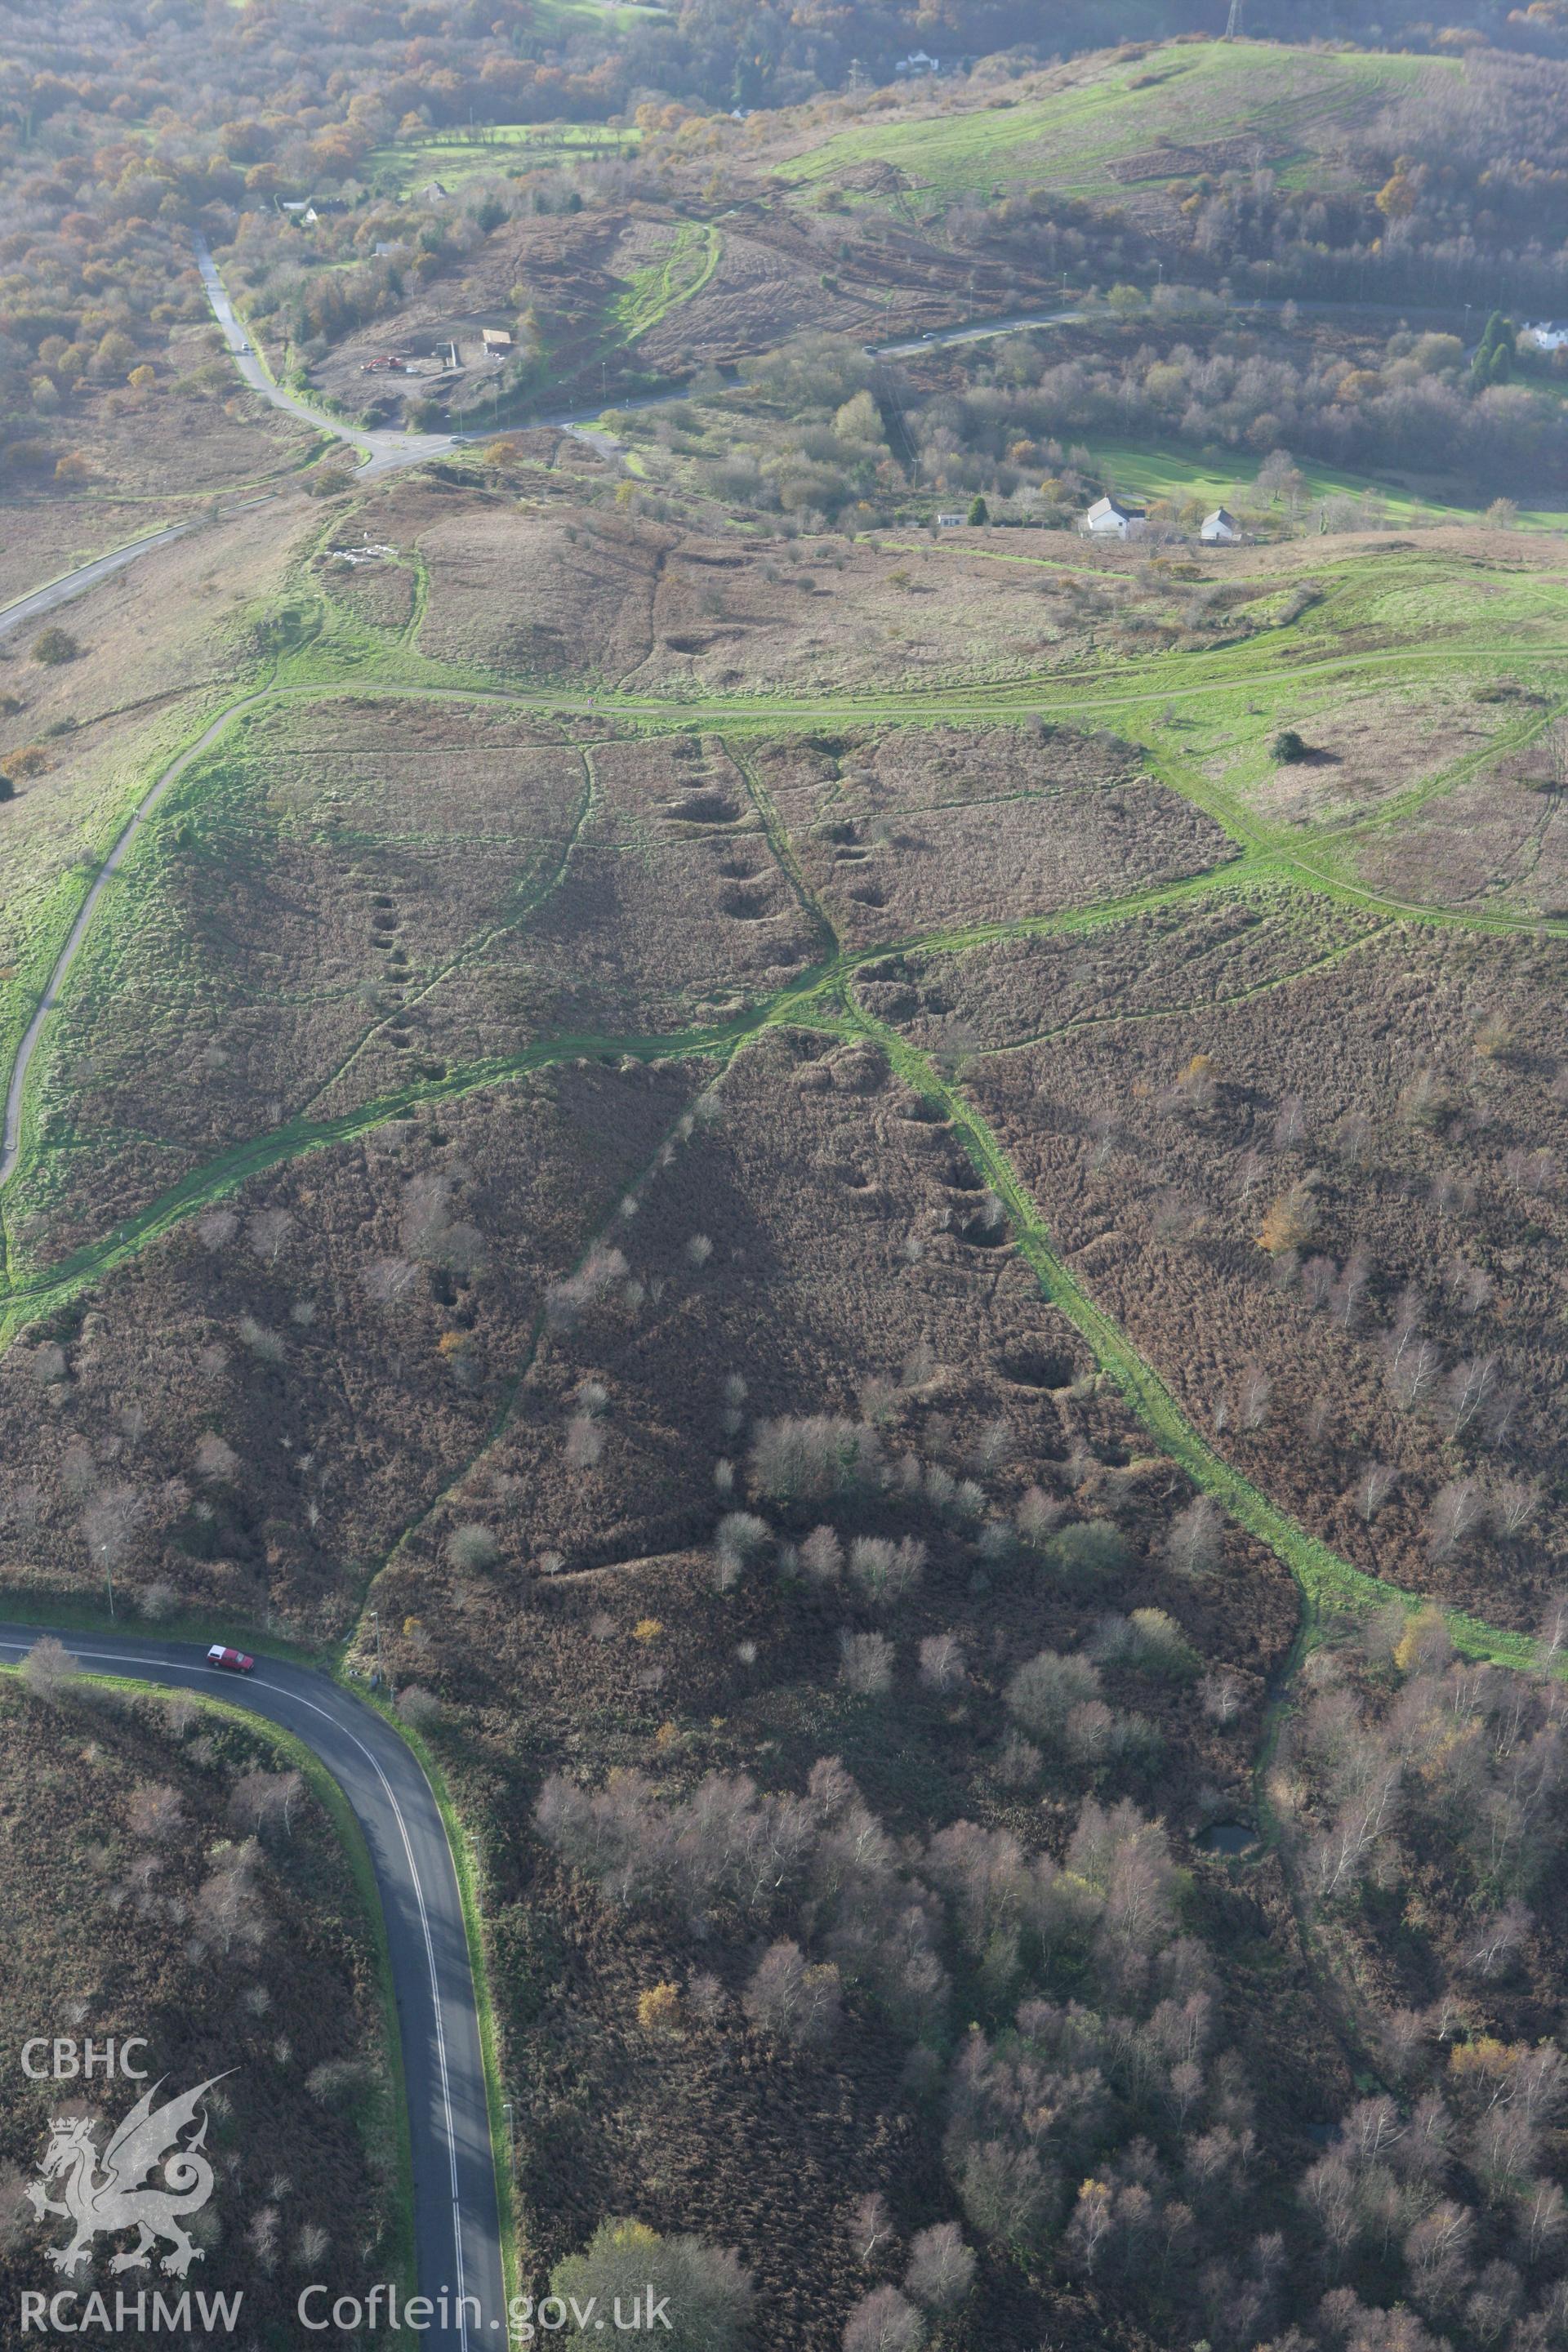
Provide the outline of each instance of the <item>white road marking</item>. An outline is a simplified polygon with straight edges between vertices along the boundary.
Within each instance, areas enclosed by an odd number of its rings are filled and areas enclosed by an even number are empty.
[[[426,1949],[435,2012],[438,2065],[447,2140],[457,2276],[458,2322],[461,2341],[466,2352],[469,2340],[466,2301],[461,2213],[456,2158],[456,2137],[440,1990],[425,1892],[415,1858],[408,1829],[395,1792],[378,1759],[353,1732],[327,1709],[285,1685],[274,1685],[263,1680],[250,1686],[265,1687],[321,1717],[362,1752],[379,1780],[397,1822],[417,1902]],[[70,1654],[80,1662],[140,1664],[163,1673],[196,1670],[176,1662],[135,1654],[79,1649]],[[0,1640],[0,1649],[26,1654],[32,1644],[7,1638]]]
[[[429,1972],[436,2022],[438,2066],[447,2139],[460,2338],[467,2352],[468,2329],[465,2303],[465,2268],[462,2238],[462,2221],[456,2156],[456,2141],[441,1997],[425,1891],[413,1853],[408,1829],[398,1799],[378,1759],[356,1735],[323,1707],[290,1690],[283,1695],[321,1716],[350,1740],[366,1758],[380,1780],[398,1824],[417,1902]],[[453,1857],[454,1884],[458,1870]]]

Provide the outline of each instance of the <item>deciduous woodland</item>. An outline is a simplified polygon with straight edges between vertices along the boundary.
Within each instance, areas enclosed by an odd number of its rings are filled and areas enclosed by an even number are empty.
[[[1552,6],[1447,26],[1295,19],[1226,41],[1183,12],[1008,7],[339,9],[257,1],[12,21],[0,100],[0,1061],[12,1098],[0,1181],[0,1613],[299,1649],[376,1693],[441,1782],[470,1874],[519,2281],[570,2297],[668,2292],[690,2352],[1193,2347],[1222,2352],[1546,2352],[1568,2343],[1564,1629],[1565,707],[1563,26]],[[282,1757],[229,1718],[87,1685],[47,1645],[0,1696],[0,1884],[11,2027],[58,1997],[84,2032],[165,2029],[194,2077],[237,2038],[245,2086],[214,2111],[228,2239],[266,2332],[330,2245],[349,2285],[405,2258],[395,2091],[374,1961],[332,1827]],[[30,2281],[45,2243],[24,2203],[41,2110],[29,2089],[0,2097],[0,2264]],[[197,268],[196,237],[236,310],[244,376]]]
[[[397,2189],[400,2129],[377,1995],[373,1940],[331,1821],[288,1754],[188,1699],[120,1698],[78,1679],[63,1644],[43,1642],[0,1696],[5,1832],[0,1864],[7,1936],[3,2029],[12,2058],[0,2106],[0,2272],[8,2298],[38,2285],[38,2243],[67,2243],[70,2220],[37,2221],[23,2199],[52,2117],[111,2109],[117,2125],[140,2096],[134,2082],[52,2078],[54,2028],[71,2065],[89,2038],[99,2051],[137,2036],[170,2068],[169,2096],[209,2081],[207,2151],[222,2181],[222,2197],[190,2221],[202,2265],[187,2284],[238,2284],[257,2326],[290,2326],[299,2283],[317,2276],[329,2252],[344,2273],[368,2281],[405,2261]],[[47,2025],[50,2033],[26,2058],[37,2080],[23,2074],[22,2051]]]

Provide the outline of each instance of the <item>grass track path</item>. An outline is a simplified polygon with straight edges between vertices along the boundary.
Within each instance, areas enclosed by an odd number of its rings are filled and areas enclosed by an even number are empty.
[[[752,769],[727,744],[731,759],[744,776],[774,856],[798,898],[815,914],[823,948],[838,950],[813,982],[731,1027],[724,1064],[771,1023],[808,1016],[814,1003],[822,1006],[826,1024],[877,1040],[905,1083],[945,1110],[969,1153],[1013,1216],[1018,1244],[1046,1295],[1074,1324],[1142,1423],[1190,1477],[1286,1562],[1306,1595],[1309,1615],[1322,1602],[1354,1605],[1410,1596],[1353,1568],[1279,1508],[1218,1454],[1184,1414],[1169,1387],[1116,1323],[1097,1306],[1053,1249],[1046,1223],[990,1125],[922,1054],[865,1013],[848,992],[854,967],[888,949],[846,957],[805,875],[785,826]],[[299,688],[262,688],[232,704],[163,771],[124,824],[75,918],[21,1042],[8,1077],[0,1141],[0,1188],[9,1181],[20,1160],[23,1100],[29,1066],[103,895],[158,804],[191,766],[244,711]],[[384,1102],[333,1122],[303,1121],[226,1156],[226,1163],[199,1172],[94,1252],[81,1254],[75,1269],[54,1268],[55,1288],[95,1279],[160,1231],[166,1231],[196,1205],[300,1150],[380,1124],[396,1111]],[[1088,680],[1064,697],[1046,684],[958,697],[887,694],[866,713],[906,721],[956,715],[998,719],[1051,708],[1084,712],[1186,698],[1247,683],[1232,667],[1205,683],[1160,686],[1151,692],[1096,693],[1100,680]],[[470,2068],[468,2112],[464,2118],[471,2174],[459,2191],[454,2145],[450,2210],[457,2225],[457,2267],[461,2277],[465,2232],[477,2204],[480,2228],[479,2254],[488,2286],[501,2285],[502,2224],[493,2207],[499,2118],[489,2108],[483,2056]],[[324,422],[271,383],[245,331],[230,310],[210,257],[202,253],[202,272],[214,310],[241,371],[267,398],[320,425]],[[1294,861],[1253,838],[1254,852],[1215,877],[1232,882],[1272,870],[1300,887],[1377,903],[1373,896],[1292,867]],[[1511,1664],[1528,1664],[1531,1645],[1523,1638],[1449,1612],[1450,1627],[1462,1649]],[[1275,666],[1269,681],[1358,669],[1385,661],[1450,660],[1451,647],[1356,655]],[[759,698],[750,711],[710,706],[710,724],[777,727],[807,710],[783,698]],[[612,696],[574,707],[689,728],[701,717],[691,706],[625,704]],[[355,444],[376,466],[408,462],[416,436],[400,436],[397,450],[331,424],[334,437]],[[473,1965],[459,1971],[471,2000],[485,1988],[483,1948],[468,1953],[460,1933],[448,1939]],[[660,1043],[661,1052],[712,1053],[720,1049],[716,1034]],[[717,232],[709,226],[704,267],[692,293],[711,277],[721,249]],[[446,2258],[421,2246],[421,2284],[441,2274]],[[504,1424],[527,1369],[521,1365],[502,1402],[500,1426]],[[0,1325],[0,1347],[18,1328],[15,1300]],[[1432,909],[1391,909],[1426,919],[1459,919]],[[1568,649],[1531,647],[1534,658],[1563,658]],[[531,1056],[538,1063],[561,1054],[565,1040]],[[1095,919],[1097,909],[1078,909],[1067,919]],[[339,690],[363,694],[364,681],[351,681]],[[1520,647],[1498,648],[1498,658],[1516,659]],[[575,706],[562,697],[545,707],[568,709]],[[807,707],[813,722],[823,715],[820,704]],[[453,1853],[443,1833],[441,1843],[450,1866]],[[997,926],[993,935],[1005,935],[1018,927]],[[405,1742],[395,1742],[400,1759],[407,1757]],[[956,948],[964,935],[953,933],[947,942]],[[591,765],[584,814],[593,790]],[[516,704],[530,698],[497,696]],[[448,1083],[431,1093],[458,1091]]]
[[[970,1158],[1009,1212],[1021,1250],[1047,1297],[1080,1332],[1142,1423],[1201,1490],[1214,1496],[1246,1530],[1268,1545],[1291,1570],[1314,1612],[1323,1606],[1359,1608],[1392,1601],[1420,1606],[1421,1597],[1357,1569],[1275,1505],[1213,1447],[1185,1415],[1168,1385],[1112,1318],[1098,1307],[1056,1252],[1044,1220],[988,1122],[956,1087],[943,1080],[929,1058],[856,1006],[861,1033],[879,1045],[899,1076],[952,1121]],[[1460,1611],[1444,1610],[1457,1646],[1467,1654],[1516,1666],[1529,1665],[1536,1647],[1528,1636],[1496,1628]]]
[[[7,1085],[0,1141],[0,1188],[7,1182],[20,1160],[23,1097],[27,1073],[49,1013],[53,1011],[103,895],[121,868],[138,835],[166,793],[194,762],[225,731],[235,718],[268,698],[267,689],[258,689],[222,711],[161,773],[146,795],[130,815],[86,894],[16,1052]]]

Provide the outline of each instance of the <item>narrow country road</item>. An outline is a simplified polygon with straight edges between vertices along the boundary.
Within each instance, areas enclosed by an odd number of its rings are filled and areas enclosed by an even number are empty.
[[[192,516],[150,532],[77,566],[73,570],[0,607],[0,637],[67,604],[146,554],[206,525],[208,516]],[[266,491],[219,511],[216,520],[226,520],[254,507],[269,502],[275,492]]]
[[[948,346],[967,344],[1058,325],[1116,322],[1103,310],[1092,314],[1078,308],[1010,315],[1006,318],[968,320],[929,331],[918,338],[864,347],[873,358],[912,357]],[[1415,316],[1451,322],[1454,309],[1430,308],[1424,310],[1388,303],[1349,299],[1337,301],[1294,298],[1249,297],[1236,299],[1228,308],[1237,315],[1278,313],[1289,306],[1299,312],[1322,315],[1343,314],[1411,319]],[[1181,325],[1181,314],[1173,314],[1168,323]]]
[[[1014,333],[1061,324],[1081,323],[1085,315],[1079,309],[1016,315],[1005,319],[960,323],[948,328],[931,331],[921,337],[891,343],[866,346],[869,357],[889,358],[915,356],[944,347],[981,341]]]
[[[460,444],[453,436],[388,430],[365,430],[331,418],[276,383],[265,368],[245,328],[234,310],[206,244],[198,241],[195,254],[212,311],[244,381],[272,405],[292,415],[321,433],[329,434],[358,451],[364,459],[361,477],[370,477],[447,454]]]
[[[327,415],[279,385],[267,371],[246,328],[234,310],[209,250],[198,242],[196,258],[211,310],[244,381],[269,403],[353,448],[364,460],[355,479],[367,478],[452,453],[475,436],[358,427]],[[605,404],[527,420],[514,429],[563,429],[614,455],[618,447],[610,436],[595,429],[605,409]],[[637,410],[668,404],[686,396],[682,386],[613,404],[623,410]]]
[[[0,637],[58,607],[141,557],[196,528],[195,518],[169,525],[94,559],[0,608]]]
[[[456,1871],[440,1810],[414,1754],[380,1717],[320,1672],[264,1656],[249,1677],[208,1669],[200,1648],[144,1638],[129,1627],[124,1634],[58,1634],[83,1669],[223,1698],[288,1729],[308,1746],[341,1787],[367,1839],[384,1916],[402,2042],[412,2155],[418,2291],[436,2301],[447,2294],[451,2323],[418,2336],[431,2352],[474,2352],[483,2344],[508,2340],[498,2203],[478,2012]],[[0,1623],[0,1663],[16,1664],[45,1629]],[[221,2255],[213,2285],[243,2286],[243,2275],[225,2276]],[[353,2290],[354,2280],[333,2284],[329,2253],[324,2282],[335,2294]],[[459,2310],[458,2296],[473,2297],[473,2307]]]

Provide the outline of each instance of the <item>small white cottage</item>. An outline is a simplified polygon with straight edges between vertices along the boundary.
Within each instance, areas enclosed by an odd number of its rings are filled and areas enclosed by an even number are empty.
[[[1107,495],[1095,501],[1085,512],[1080,528],[1085,534],[1126,539],[1142,530],[1145,519],[1142,509],[1124,506],[1113,497]]]
[[[1202,541],[1209,543],[1232,543],[1239,538],[1239,528],[1236,520],[1222,506],[1215,509],[1204,517],[1200,525],[1199,536]]]

